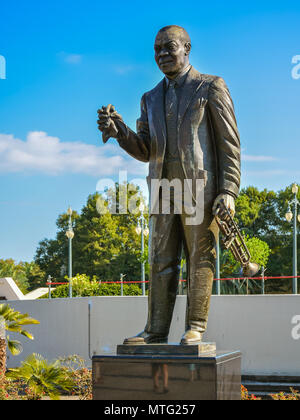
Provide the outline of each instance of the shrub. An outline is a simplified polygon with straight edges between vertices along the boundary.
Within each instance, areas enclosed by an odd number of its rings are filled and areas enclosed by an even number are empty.
[[[13,380],[19,381],[25,387],[26,399],[29,400],[41,400],[43,396],[47,395],[54,400],[58,400],[60,395],[61,391],[72,391],[74,388],[74,382],[64,369],[61,366],[60,362],[56,361],[52,363],[47,362],[41,355],[33,354],[23,362],[22,361],[20,368],[10,369],[6,376]]]
[[[97,281],[95,277],[91,280],[87,275],[83,274],[77,274],[72,281],[72,296],[75,297],[103,296],[121,296],[121,285],[117,283],[105,284],[101,284]],[[123,294],[127,296],[137,296],[143,294],[139,286],[134,284],[131,285],[127,284],[123,284]],[[51,295],[54,298],[67,298],[69,295],[69,285],[61,285],[54,290]],[[46,294],[43,298],[47,298]]]
[[[291,393],[289,394],[287,394],[283,392],[281,392],[277,394],[272,394],[270,395],[273,401],[274,400],[298,400],[296,401],[300,400],[300,393],[292,388],[290,388]]]
[[[261,399],[252,394],[249,394],[248,390],[242,385],[241,386],[241,400],[261,400]]]
[[[86,367],[84,359],[77,355],[72,355],[74,356],[69,356],[65,358],[60,358],[59,361],[64,367],[68,376],[71,378],[75,385],[72,394],[78,396],[80,400],[92,400],[92,374],[91,370]]]
[[[22,400],[26,399],[22,396],[18,394],[21,388],[21,386],[18,382],[12,381],[5,377],[5,375],[0,375],[0,401],[3,400]]]

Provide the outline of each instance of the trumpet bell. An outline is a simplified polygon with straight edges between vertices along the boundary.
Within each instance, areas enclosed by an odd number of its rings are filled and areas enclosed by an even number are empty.
[[[249,262],[246,266],[243,267],[243,276],[246,277],[254,277],[258,272],[260,268],[260,267],[257,263],[253,263]]]

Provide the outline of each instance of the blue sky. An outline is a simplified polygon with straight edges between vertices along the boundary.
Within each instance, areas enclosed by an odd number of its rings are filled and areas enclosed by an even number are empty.
[[[224,77],[230,89],[235,105],[242,145],[242,186],[254,185],[261,189],[265,188],[279,190],[299,179],[299,137],[300,79],[292,78],[292,58],[300,53],[300,37],[299,32],[300,2],[254,1],[225,1],[183,3],[179,1],[126,2],[118,0],[114,2],[53,0],[48,2],[28,0],[0,3],[0,54],[6,58],[6,80],[0,80],[0,258],[13,258],[17,260],[32,260],[39,240],[54,237],[56,230],[55,222],[58,215],[66,210],[69,204],[79,212],[88,195],[95,192],[97,181],[104,177],[117,178],[119,169],[127,170],[129,179],[145,177],[147,165],[136,162],[119,149],[114,140],[103,146],[96,124],[96,111],[103,104],[113,103],[129,125],[134,129],[142,94],[153,87],[162,77],[153,59],[153,42],[158,29],[169,24],[177,24],[186,28],[192,39],[191,62],[199,71]]]

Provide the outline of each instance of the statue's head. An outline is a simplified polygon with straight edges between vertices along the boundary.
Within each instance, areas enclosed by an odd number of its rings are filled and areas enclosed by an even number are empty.
[[[191,48],[191,41],[189,36],[185,29],[179,26],[171,25],[163,28],[159,31],[156,37],[154,46],[155,52],[155,59],[158,66],[164,74],[170,77],[175,76],[189,64],[189,56]]]

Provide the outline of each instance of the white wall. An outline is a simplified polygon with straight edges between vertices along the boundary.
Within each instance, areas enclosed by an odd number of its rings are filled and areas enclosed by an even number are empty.
[[[243,354],[243,374],[278,375],[287,375],[300,376],[300,296],[280,295],[256,296],[213,296],[212,301],[208,329],[205,337],[205,341],[216,341],[219,350],[241,350]],[[11,301],[9,305],[22,312],[26,312],[40,321],[40,325],[29,327],[36,337],[33,342],[21,337],[24,347],[23,353],[17,357],[10,357],[8,367],[15,366],[28,355],[34,352],[41,354],[49,360],[65,355],[78,354],[89,360],[88,349],[88,302],[92,301],[91,322],[91,352],[97,354],[113,351],[116,345],[122,343],[124,337],[131,336],[142,330],[146,322],[147,298],[141,297],[97,297],[91,298],[58,299],[33,301]],[[178,342],[184,329],[185,297],[180,295],[177,299],[169,341]],[[296,339],[292,337],[292,329]],[[292,324],[293,320],[299,324]]]

